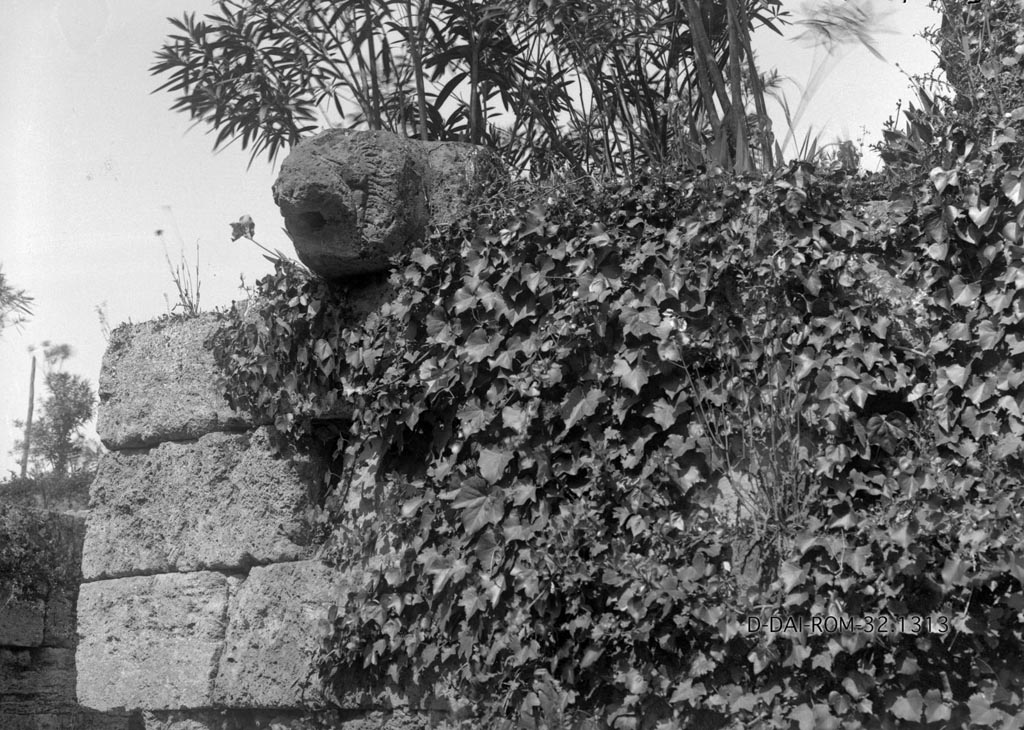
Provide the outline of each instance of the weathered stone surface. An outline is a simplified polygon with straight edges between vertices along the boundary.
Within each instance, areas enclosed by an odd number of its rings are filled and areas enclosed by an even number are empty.
[[[61,714],[75,709],[75,650],[58,648],[11,649],[0,649],[0,714],[23,715],[34,713],[47,714]]]
[[[315,707],[323,704],[313,668],[313,657],[320,638],[318,623],[325,620],[330,606],[339,603],[353,583],[351,578],[315,560],[253,568],[246,580],[232,597],[224,652],[221,656],[213,700],[225,706],[262,708],[285,707]]]
[[[24,601],[16,600],[9,603],[5,606],[0,602],[0,646],[15,647],[37,647],[43,644],[44,631],[45,603],[41,600]]]
[[[429,225],[446,225],[459,217],[486,186],[504,175],[498,156],[487,148],[456,142],[419,142],[387,132],[330,129],[299,144],[282,164],[280,175],[274,186],[274,196],[300,259],[313,271],[329,280],[359,277],[388,269],[388,258],[424,238]]]
[[[316,469],[308,457],[274,455],[267,427],[246,434],[210,433],[193,443],[166,443],[146,452],[114,452],[103,456],[91,494],[94,509],[89,516],[82,561],[84,579],[215,569],[236,570],[263,563],[294,560],[306,554],[306,530],[303,515],[315,491]]]
[[[73,591],[65,590],[56,592],[47,599],[45,606],[43,645],[50,647],[61,647],[74,649],[77,643],[76,620],[76,607],[77,585]]]
[[[79,594],[78,619],[80,639],[77,655],[78,679],[78,698],[82,705],[98,710],[141,709],[175,709],[185,707],[209,707],[212,703],[213,685],[225,633],[230,589],[238,580],[213,571],[118,579],[84,584]]]
[[[49,518],[58,522],[63,538],[59,543],[53,546],[60,564],[73,568],[68,573],[64,582],[53,584],[46,600],[43,633],[43,646],[74,648],[77,642],[76,623],[76,602],[81,576],[80,570],[85,529],[85,520],[83,516],[68,514],[52,514]]]
[[[11,714],[0,712],[0,729],[5,730],[142,730],[141,720],[135,724],[128,715],[112,713],[102,713],[76,708],[60,713],[31,713],[24,715]]]
[[[252,425],[248,417],[231,409],[225,400],[218,382],[212,352],[203,345],[219,326],[216,314],[206,314],[190,319],[168,319],[120,326],[112,334],[103,361],[98,387],[100,401],[97,430],[104,445],[113,450],[150,446],[164,441],[193,439],[214,431],[239,430]]]
[[[2,648],[0,652],[0,729],[5,730],[131,730],[129,718],[124,715],[108,715],[85,710],[78,705],[75,695],[75,653],[73,649],[58,648],[16,649]]]

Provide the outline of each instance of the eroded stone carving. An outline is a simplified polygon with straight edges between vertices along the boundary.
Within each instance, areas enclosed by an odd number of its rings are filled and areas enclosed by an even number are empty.
[[[490,149],[459,142],[419,142],[387,132],[330,129],[299,144],[285,160],[274,188],[274,199],[280,208],[300,259],[314,272],[328,279],[349,279],[386,271],[389,257],[422,239],[431,225],[445,226],[455,221],[488,185],[505,176],[499,157]]]

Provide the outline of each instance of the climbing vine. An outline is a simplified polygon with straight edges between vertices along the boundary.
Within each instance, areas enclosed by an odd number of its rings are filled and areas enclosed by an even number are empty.
[[[880,151],[890,168],[865,180],[797,164],[769,176],[747,179],[710,170],[649,170],[625,183],[512,188],[396,260],[388,280],[333,287],[282,261],[258,286],[260,300],[229,319],[214,345],[232,403],[271,420],[294,443],[321,450],[330,466],[315,518],[324,538],[324,558],[340,566],[358,565],[368,579],[327,617],[319,678],[341,699],[357,682],[461,698],[472,716],[523,728],[600,726],[662,728],[1017,727],[1024,703],[1019,657],[1024,655],[1024,494],[1021,450],[1024,433],[1024,178],[1017,139],[1024,116],[1016,83],[1020,35],[1003,22],[1017,5],[999,0],[983,7],[958,2],[938,38],[964,39],[945,64],[960,93],[952,102],[924,92],[904,131],[890,125]],[[976,62],[986,38],[1000,46],[991,63]],[[361,310],[370,293],[384,303]]]
[[[329,539],[325,558],[341,564],[368,560],[370,581],[332,613],[321,660],[321,679],[341,694],[355,677],[429,691],[450,683],[477,713],[536,728],[585,719],[692,727],[838,727],[840,723],[995,724],[1017,712],[1021,689],[1011,667],[1021,648],[1020,490],[1010,453],[1019,433],[1018,379],[1014,376],[1013,268],[1003,262],[982,285],[977,278],[1016,243],[988,250],[1020,211],[1010,170],[964,158],[960,169],[933,174],[929,197],[888,205],[899,226],[895,233],[862,221],[851,181],[796,166],[767,180],[668,171],[602,189],[563,187],[496,199],[477,219],[433,236],[396,263],[386,303],[365,317],[351,313],[359,293],[307,278],[284,263],[261,284],[256,316],[234,322],[217,345],[233,403],[271,417],[293,439],[328,447],[335,463],[319,518]],[[827,617],[858,622],[859,630],[774,632],[753,629],[753,619]],[[965,199],[957,216],[948,211],[960,180],[983,168],[995,176],[981,190],[990,212]],[[882,285],[888,269],[925,288],[925,298],[895,297]]]

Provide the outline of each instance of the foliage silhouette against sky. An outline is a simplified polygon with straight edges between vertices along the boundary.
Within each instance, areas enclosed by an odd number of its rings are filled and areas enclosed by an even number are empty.
[[[0,166],[7,172],[0,182],[0,263],[8,280],[34,297],[34,316],[20,328],[5,328],[0,350],[0,474],[18,468],[10,452],[18,435],[12,421],[25,415],[30,363],[28,348],[47,339],[72,343],[77,353],[66,367],[96,384],[105,345],[95,308],[106,301],[110,323],[147,320],[168,311],[163,295],[176,293],[155,230],[164,229],[173,260],[183,248],[191,259],[196,239],[200,239],[203,306],[225,305],[237,297],[239,272],[250,282],[270,270],[262,251],[242,239],[231,244],[229,222],[249,213],[264,232],[259,240],[271,248],[288,249],[270,193],[276,170],[260,164],[248,169],[249,155],[235,146],[211,155],[212,138],[191,127],[186,116],[169,111],[171,95],[150,93],[156,84],[148,72],[156,51],[172,28],[166,18],[210,11],[212,3],[196,0],[13,0],[5,5],[5,22],[0,29],[0,87],[6,100],[0,115]],[[820,87],[803,123],[840,135],[858,136],[863,125],[877,140],[882,122],[894,112],[897,99],[909,97],[904,77],[860,48],[845,55]],[[936,17],[922,3],[893,2],[876,2],[876,7],[894,10],[891,22],[900,34],[878,39],[882,54],[912,72],[924,72],[935,64],[928,46],[913,36]],[[778,65],[783,75],[803,84],[813,53],[769,32],[753,38],[764,67]]]

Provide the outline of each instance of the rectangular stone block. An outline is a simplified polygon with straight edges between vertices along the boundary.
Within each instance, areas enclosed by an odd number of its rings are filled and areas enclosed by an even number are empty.
[[[222,323],[217,314],[211,313],[188,319],[171,318],[121,326],[112,333],[103,361],[98,388],[100,401],[97,430],[105,446],[114,450],[151,446],[165,441],[193,439],[214,431],[245,429],[253,425],[248,417],[231,409],[223,396],[212,351],[205,344]]]
[[[118,579],[85,584],[81,588],[78,605],[79,643],[77,653],[77,682],[78,698],[82,705],[96,710],[169,709],[210,706],[213,699],[213,685],[226,630],[228,601],[231,583],[238,581],[214,571]]]
[[[45,603],[41,600],[15,600],[5,605],[0,600],[0,646],[13,647],[37,647],[43,644],[45,616]]]
[[[231,707],[316,707],[323,703],[313,663],[321,635],[320,622],[325,621],[330,606],[341,602],[353,584],[353,577],[339,572],[317,561],[304,561],[252,569],[248,577],[232,597],[224,652],[221,656],[214,694],[214,702]]]
[[[88,519],[81,569],[85,580],[182,571],[217,570],[244,570],[253,565],[300,559],[308,553],[305,513],[315,495],[318,479],[314,463],[307,457],[275,455],[267,427],[245,433],[209,433],[193,443],[166,443],[147,451],[124,451],[107,454],[102,458],[91,496],[93,507]]]

